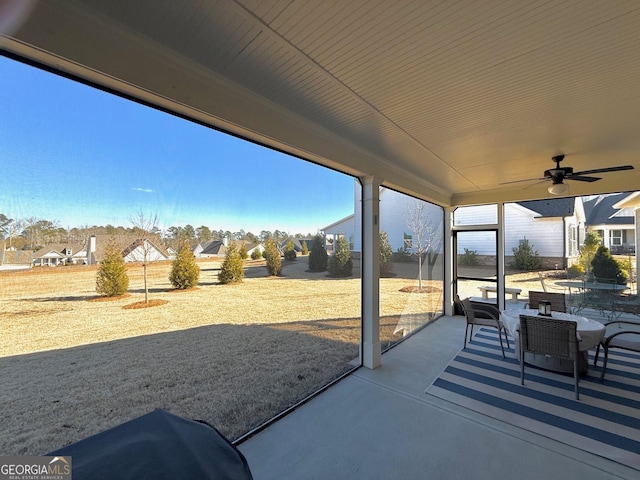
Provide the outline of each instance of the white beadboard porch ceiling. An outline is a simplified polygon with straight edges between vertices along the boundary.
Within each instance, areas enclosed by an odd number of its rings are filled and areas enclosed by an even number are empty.
[[[445,205],[547,198],[549,182],[499,185],[503,182],[539,177],[552,165],[551,156],[566,153],[564,164],[580,171],[630,163],[636,170],[605,174],[595,183],[569,182],[571,195],[640,190],[640,3],[636,0],[479,0],[264,0],[49,0],[35,3],[10,25],[6,20],[0,47],[9,53],[70,74],[205,123],[350,174],[377,176],[388,186]]]

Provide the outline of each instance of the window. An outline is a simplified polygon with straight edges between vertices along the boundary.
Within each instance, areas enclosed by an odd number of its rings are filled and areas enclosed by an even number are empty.
[[[622,245],[622,230],[611,230],[609,234],[610,245],[613,246],[618,246]]]
[[[577,256],[579,252],[578,253],[577,238],[577,228],[574,224],[569,227],[568,250],[568,256]]]

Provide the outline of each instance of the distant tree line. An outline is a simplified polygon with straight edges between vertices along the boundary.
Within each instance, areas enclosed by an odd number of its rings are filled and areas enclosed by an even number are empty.
[[[57,220],[48,220],[32,217],[21,219],[11,219],[4,214],[0,213],[0,241],[4,242],[6,248],[13,247],[17,249],[36,250],[50,244],[61,243],[84,243],[90,234],[115,236],[132,235],[136,233],[136,226],[128,227],[108,225],[102,227],[97,225],[68,228],[63,228]],[[184,241],[191,244],[200,243],[210,243],[211,241],[227,239],[232,240],[244,240],[253,243],[261,243],[270,238],[280,242],[290,237],[299,238],[307,238],[313,235],[309,233],[305,234],[298,233],[291,235],[285,231],[277,230],[271,231],[263,230],[257,234],[243,230],[233,232],[221,229],[215,230],[203,225],[196,228],[188,224],[184,226],[172,226],[162,230],[156,226],[149,234],[161,238],[166,245],[173,247],[177,250]]]

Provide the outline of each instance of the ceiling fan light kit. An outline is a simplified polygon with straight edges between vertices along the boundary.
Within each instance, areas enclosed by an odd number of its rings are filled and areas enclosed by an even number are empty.
[[[567,185],[563,183],[559,183],[555,184],[552,184],[552,185],[548,187],[548,192],[554,195],[560,195],[566,193],[569,189],[568,185]]]

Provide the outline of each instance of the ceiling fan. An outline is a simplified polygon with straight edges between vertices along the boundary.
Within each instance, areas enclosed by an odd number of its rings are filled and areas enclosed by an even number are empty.
[[[564,158],[565,154],[560,154],[551,158],[556,164],[555,168],[545,170],[541,178],[528,179],[501,183],[501,185],[515,183],[523,182],[552,180],[552,185],[548,187],[548,192],[555,195],[560,195],[568,192],[568,187],[563,180],[571,180],[587,182],[594,182],[601,179],[600,177],[586,176],[588,175],[634,169],[633,165],[627,165],[610,167],[574,172],[572,167],[561,167],[560,163]]]

